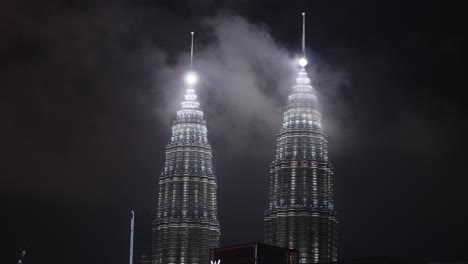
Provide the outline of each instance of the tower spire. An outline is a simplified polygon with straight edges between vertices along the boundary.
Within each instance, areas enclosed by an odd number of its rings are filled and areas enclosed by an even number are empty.
[[[302,56],[299,61],[299,65],[303,68],[308,64],[307,59],[305,57],[305,12],[302,12],[303,21],[302,28]]]
[[[189,85],[191,88],[198,80],[198,78],[196,74],[193,70],[193,50],[194,36],[194,32],[191,32],[191,45],[190,64],[190,71],[186,74],[185,79],[185,80]]]
[[[194,36],[194,32],[191,32],[191,51],[190,64],[190,68],[192,71],[193,65],[193,44]]]
[[[194,32],[191,32],[191,40],[190,61],[190,70],[186,73],[185,78],[185,80],[188,85],[188,86],[185,97],[185,101],[182,102],[182,108],[185,109],[198,109],[199,105],[199,102],[197,101],[197,97],[195,93],[194,85],[198,82],[198,77],[195,71],[193,71],[193,50],[194,36]]]
[[[302,35],[302,57],[305,58],[305,12],[302,13],[303,18]]]

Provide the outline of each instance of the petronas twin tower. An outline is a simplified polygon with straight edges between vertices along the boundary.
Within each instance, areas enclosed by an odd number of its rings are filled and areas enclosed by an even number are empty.
[[[269,207],[266,211],[264,219],[265,229],[265,243],[299,250],[299,257],[300,263],[311,263],[335,261],[337,259],[336,230],[337,217],[333,207],[332,169],[327,156],[327,142],[321,127],[321,115],[317,108],[317,97],[303,66],[302,67],[284,113],[283,126],[277,137],[276,159],[271,163],[270,176],[270,192]]]
[[[283,126],[278,134],[276,155],[270,169],[270,179],[269,206],[264,214],[265,234],[265,243],[299,250],[299,264],[337,261],[336,223],[337,219],[333,204],[333,172],[327,156],[327,140],[322,130],[321,115],[317,107],[317,97],[305,70],[307,63],[304,54],[304,43],[305,17],[303,12],[303,57],[299,62],[301,69],[283,114]],[[166,157],[164,169],[159,178],[159,195],[157,216],[153,224],[153,264],[200,264],[209,263],[208,249],[219,247],[221,234],[217,211],[217,183],[212,166],[212,150],[207,138],[207,127],[195,91],[196,75],[191,71],[187,76],[188,89],[185,98],[173,124],[171,141],[166,147]],[[193,32],[192,34],[192,58],[193,56]]]
[[[188,87],[184,100],[181,104],[183,108],[177,112],[177,119],[173,122],[171,142],[166,146],[166,159],[164,169],[159,178],[159,199],[157,217],[153,224],[153,264],[162,264],[209,263],[208,250],[219,246],[220,232],[220,227],[217,217],[217,184],[212,165],[212,150],[207,138],[207,128],[195,91],[194,86],[197,80],[195,73],[191,72],[187,76]],[[193,54],[193,31],[192,33],[192,56]]]

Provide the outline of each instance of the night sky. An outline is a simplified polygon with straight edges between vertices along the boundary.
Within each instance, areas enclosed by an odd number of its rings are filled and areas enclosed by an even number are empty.
[[[381,256],[426,261],[468,261],[468,206],[466,160],[467,111],[464,94],[466,87],[463,56],[466,50],[462,36],[465,9],[447,1],[261,1],[149,1],[100,1],[7,0],[0,3],[0,121],[0,145],[1,263],[16,263],[22,249],[28,248],[24,263],[108,263],[119,264],[128,263],[130,209],[136,212],[135,262],[140,254],[151,254],[152,222],[156,208],[157,181],[163,165],[165,145],[169,142],[171,125],[184,91],[183,74],[188,68],[190,31],[195,31],[195,66],[200,76],[198,92],[208,125],[210,142],[213,148],[215,172],[218,179],[218,204],[223,246],[263,240],[263,215],[268,199],[269,164],[274,157],[275,137],[281,126],[281,112],[298,70],[294,61],[300,53],[301,11],[307,12],[306,48],[310,65],[307,69],[317,90],[329,144],[329,156],[335,171],[335,203],[339,218],[339,259]]]

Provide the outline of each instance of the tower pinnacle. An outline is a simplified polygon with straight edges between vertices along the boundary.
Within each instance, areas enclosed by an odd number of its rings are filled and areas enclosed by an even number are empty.
[[[308,63],[306,58],[305,57],[305,12],[302,13],[303,18],[302,35],[302,56],[300,60],[299,59],[299,64],[301,67],[305,67],[307,64]]]
[[[190,69],[192,69],[193,65],[193,50],[194,36],[194,32],[191,32],[191,58],[190,65]]]
[[[198,81],[198,77],[196,73],[196,72],[193,71],[193,50],[194,36],[194,32],[191,32],[191,45],[190,64],[190,70],[185,76],[185,81],[191,86],[193,86]]]
[[[197,95],[196,97],[194,86],[197,82],[198,81],[198,77],[195,71],[192,70],[193,66],[193,48],[194,36],[194,32],[191,32],[191,45],[190,66],[190,71],[186,73],[185,78],[186,82],[189,86],[186,93],[184,97],[185,99],[186,100],[181,103],[183,109],[198,109],[200,104],[197,100]]]

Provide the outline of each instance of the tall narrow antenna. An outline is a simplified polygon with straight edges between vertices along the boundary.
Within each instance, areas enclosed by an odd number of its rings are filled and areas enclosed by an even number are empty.
[[[302,37],[302,56],[299,60],[299,65],[303,68],[308,64],[307,59],[305,57],[305,12],[302,13],[303,18]]]
[[[131,210],[132,216],[131,215],[130,234],[130,251],[129,264],[133,264],[133,248],[134,230],[134,212],[135,211]]]
[[[302,13],[303,18],[302,35],[302,57],[305,58],[305,12]]]
[[[193,87],[193,86],[198,80],[197,74],[192,70],[193,66],[193,50],[194,36],[194,32],[191,32],[191,44],[190,63],[190,71],[186,74],[185,78],[186,82],[191,86],[189,87]]]
[[[191,32],[191,52],[190,69],[194,68],[193,67],[193,50],[194,36],[194,32]]]

